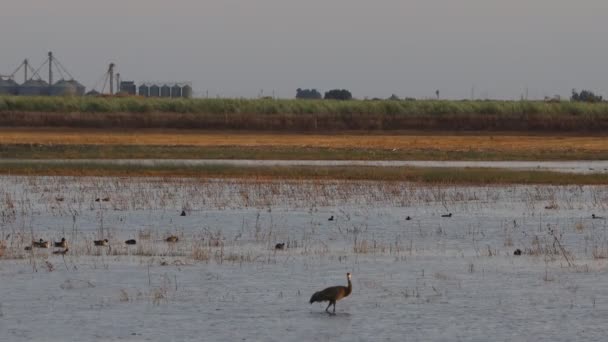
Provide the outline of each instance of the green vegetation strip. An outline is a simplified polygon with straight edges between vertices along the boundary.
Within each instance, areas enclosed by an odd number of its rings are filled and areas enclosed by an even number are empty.
[[[564,101],[557,103],[549,103],[538,101],[449,101],[445,100],[395,101],[382,100],[378,101],[368,101],[354,100],[346,101],[324,100],[290,100],[254,99],[158,99],[133,97],[117,98],[82,97],[34,97],[4,96],[0,99],[0,111],[49,112],[72,113],[76,112],[93,113],[150,113],[155,112],[221,114],[232,113],[267,114],[285,113],[290,114],[354,114],[352,113],[420,115],[465,114],[501,114],[505,115],[522,114],[544,114],[608,115],[608,103],[589,103]]]
[[[307,131],[325,131],[360,130],[386,131],[408,129],[443,130],[541,131],[582,131],[605,132],[608,128],[608,103],[593,103],[571,102],[548,103],[537,101],[455,101],[423,100],[419,101],[315,100],[227,99],[156,99],[132,97],[121,98],[71,97],[14,97],[0,97],[0,126],[16,127],[143,128],[208,129]]]
[[[318,179],[335,180],[407,181],[425,183],[460,184],[548,184],[559,185],[576,184],[581,185],[608,184],[608,174],[572,174],[543,171],[520,171],[486,168],[426,168],[404,167],[348,167],[342,166],[314,167],[310,166],[302,167],[281,166],[267,167],[259,166],[249,167],[225,165],[187,166],[150,166],[76,163],[61,163],[45,164],[12,162],[0,164],[0,174],[17,175],[80,176],[114,176],[137,177],[187,177],[220,178],[275,179],[283,179],[314,180]]]
[[[575,150],[559,151],[515,151],[511,152],[499,151],[449,151],[426,149],[398,150],[394,151],[385,149],[367,149],[299,147],[200,146],[123,145],[52,145],[30,144],[7,144],[0,146],[0,158],[5,159],[183,159],[242,159],[265,160],[456,160],[479,161],[531,161],[554,160],[558,161],[575,160],[608,160],[608,152],[579,151]]]

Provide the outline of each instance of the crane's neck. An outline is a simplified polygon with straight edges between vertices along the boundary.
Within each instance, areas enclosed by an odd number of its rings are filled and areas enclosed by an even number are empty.
[[[352,291],[352,284],[351,279],[346,279],[348,280],[348,284],[346,294],[347,297]]]

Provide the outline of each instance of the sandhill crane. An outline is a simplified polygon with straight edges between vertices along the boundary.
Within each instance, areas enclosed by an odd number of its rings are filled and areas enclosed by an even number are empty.
[[[174,243],[178,241],[180,239],[177,236],[173,235],[170,236],[165,239],[166,242]]]
[[[347,273],[348,286],[335,286],[327,288],[321,291],[317,292],[313,294],[310,300],[310,304],[317,302],[321,302],[328,301],[329,303],[325,310],[326,312],[330,313],[328,310],[331,305],[333,305],[333,313],[335,313],[336,302],[350,295],[352,291],[351,273]]]

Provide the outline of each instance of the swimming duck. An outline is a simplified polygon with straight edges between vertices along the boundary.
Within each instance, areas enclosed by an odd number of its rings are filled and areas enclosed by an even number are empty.
[[[107,239],[103,239],[105,240],[94,240],[94,245],[97,246],[108,246],[109,240]]]
[[[54,242],[54,247],[61,248],[67,248],[67,242],[65,238],[62,238],[60,242]]]
[[[45,241],[42,239],[41,238],[38,242],[34,241],[32,243],[32,247],[39,248],[49,248],[50,246],[50,242],[46,241]]]

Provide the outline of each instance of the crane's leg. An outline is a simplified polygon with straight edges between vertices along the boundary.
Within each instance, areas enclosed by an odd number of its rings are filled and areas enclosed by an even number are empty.
[[[329,310],[329,308],[332,304],[331,300],[328,305],[329,306],[327,306],[325,311],[329,313],[328,308]]]
[[[336,307],[336,303],[334,300],[333,305],[333,313],[335,314]]]

